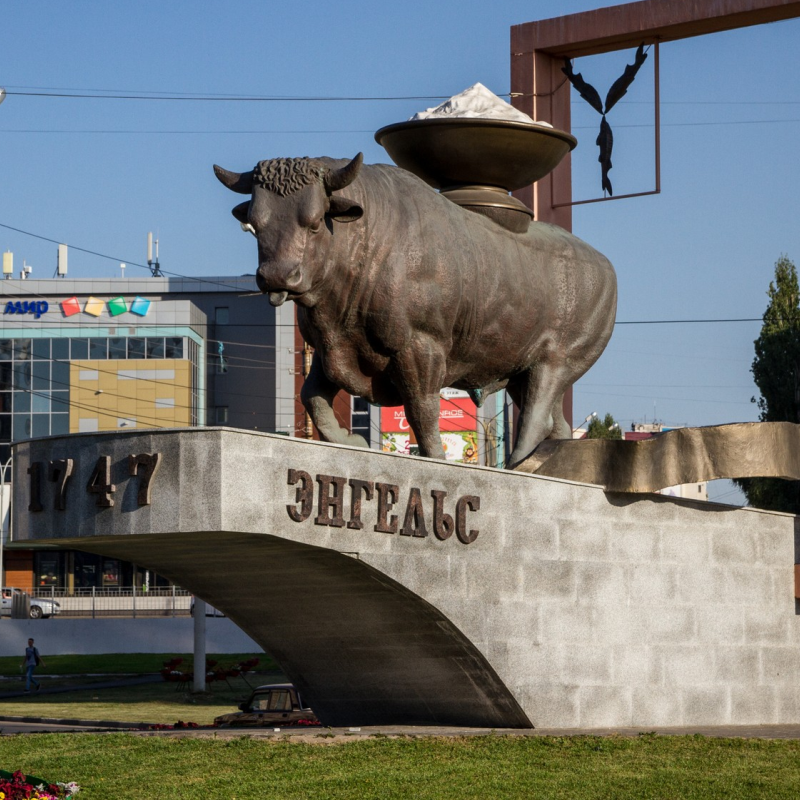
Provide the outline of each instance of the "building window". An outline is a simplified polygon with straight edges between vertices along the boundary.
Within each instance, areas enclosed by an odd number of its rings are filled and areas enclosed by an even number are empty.
[[[215,316],[214,320],[216,324],[221,325],[225,325],[229,324],[229,307],[215,307]]]
[[[167,337],[165,340],[165,357],[169,359],[182,359],[184,356],[184,342],[183,338],[177,337]]]
[[[370,406],[368,402],[361,397],[353,396],[351,403],[351,433],[362,436],[369,445],[371,440],[370,434],[371,430],[370,419]]]
[[[148,337],[146,341],[147,359],[154,359],[164,359],[164,338],[152,338]]]
[[[71,351],[71,360],[86,360],[89,356],[89,339],[71,339],[70,343]]]
[[[89,358],[93,360],[105,360],[107,357],[107,349],[108,341],[104,338],[94,338],[89,340]]]
[[[132,337],[128,339],[128,359],[144,359],[146,353],[145,338],[140,338]]]
[[[115,359],[119,360],[126,359],[127,355],[127,343],[125,338],[119,338],[115,337],[108,340],[109,349],[108,354],[109,359]]]
[[[35,359],[50,359],[50,339],[34,339],[32,345],[32,352]]]
[[[217,406],[215,410],[215,423],[218,425],[226,425],[228,422],[228,406]]]

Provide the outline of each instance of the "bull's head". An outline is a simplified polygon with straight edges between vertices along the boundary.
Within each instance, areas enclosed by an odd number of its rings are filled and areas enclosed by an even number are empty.
[[[325,262],[334,234],[334,222],[352,222],[364,215],[360,204],[334,193],[346,187],[356,179],[362,163],[360,152],[350,163],[339,169],[332,169],[322,161],[310,159],[278,159],[260,162],[252,172],[233,173],[214,165],[215,174],[224,185],[235,192],[252,195],[251,199],[235,207],[232,212],[244,229],[252,232],[258,240],[259,265],[256,276],[259,289],[268,295],[272,306],[279,306],[288,299],[299,300],[311,290]]]

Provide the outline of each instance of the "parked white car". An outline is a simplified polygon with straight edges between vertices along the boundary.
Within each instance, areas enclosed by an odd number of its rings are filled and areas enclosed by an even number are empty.
[[[44,598],[30,598],[30,618],[34,619],[47,618],[60,613],[60,604],[56,601]],[[27,594],[21,590],[14,588],[4,588],[2,591],[2,603],[0,606],[0,616],[6,616],[10,617],[12,612],[13,596]]]

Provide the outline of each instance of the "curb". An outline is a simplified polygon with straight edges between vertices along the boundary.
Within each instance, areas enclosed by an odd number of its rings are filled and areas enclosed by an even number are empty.
[[[149,730],[154,723],[128,723],[116,721],[69,719],[38,717],[0,716],[0,722],[15,722],[45,724],[55,724],[67,726],[77,726],[110,729],[120,729]]]

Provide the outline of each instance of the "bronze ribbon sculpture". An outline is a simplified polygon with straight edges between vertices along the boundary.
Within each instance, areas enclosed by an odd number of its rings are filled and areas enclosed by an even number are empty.
[[[758,422],[672,430],[654,438],[638,441],[610,440],[545,440],[529,458],[516,467],[517,471],[600,485],[608,492],[645,493],[676,485],[723,478],[773,477],[800,481],[800,425],[787,422]]]

